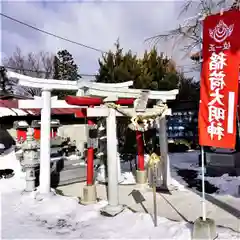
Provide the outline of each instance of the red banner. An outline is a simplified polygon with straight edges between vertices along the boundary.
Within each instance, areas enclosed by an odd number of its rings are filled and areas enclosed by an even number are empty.
[[[231,10],[220,14],[209,16],[203,21],[203,61],[201,79],[199,115],[199,144],[203,146],[212,146],[222,148],[235,148],[236,138],[236,115],[238,100],[238,88],[240,40],[240,11],[235,10]]]

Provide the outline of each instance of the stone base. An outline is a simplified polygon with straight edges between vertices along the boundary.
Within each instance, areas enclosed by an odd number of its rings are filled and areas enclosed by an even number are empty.
[[[30,196],[31,195],[35,197],[33,198],[36,198],[37,192],[36,193],[37,189],[36,189],[33,191],[27,191],[24,189],[21,193],[21,195],[29,195]]]
[[[206,172],[207,176],[215,177],[219,177],[226,173],[230,175],[231,176],[240,176],[240,168],[232,167],[216,166],[207,165],[206,168]]]
[[[136,190],[138,190],[142,192],[148,191],[148,189],[150,189],[148,184],[146,183],[144,184],[135,184],[137,185],[133,188]]]
[[[80,200],[81,204],[87,205],[90,204],[93,204],[97,202],[97,195],[96,186],[95,184],[93,185],[88,185],[84,186],[83,191],[83,197],[81,201]]]
[[[123,211],[124,209],[125,208],[121,205],[113,206],[108,204],[108,205],[101,209],[100,212],[103,216],[112,217],[116,216],[117,215]]]
[[[42,201],[44,199],[50,198],[54,196],[55,195],[57,194],[55,192],[51,190],[49,193],[44,193],[36,192],[35,199],[38,201]]]
[[[32,192],[36,190],[35,184],[35,180],[33,181],[26,181],[26,185],[25,190],[27,192]]]
[[[202,217],[199,217],[194,223],[192,239],[194,240],[203,239],[207,239],[212,240],[217,238],[216,226],[214,220],[207,218],[205,222],[204,220],[203,222]]]
[[[156,188],[156,192],[161,193],[171,194],[173,191],[177,191],[178,189],[178,187],[171,185],[167,186],[167,187],[163,185],[157,185]],[[153,187],[148,185],[147,185],[145,189],[146,189],[147,192],[152,192]]]
[[[138,170],[136,172],[136,183],[139,184],[145,184],[147,181],[147,175],[146,170],[140,170],[142,171]]]
[[[162,186],[157,186],[156,188],[157,192],[171,192],[179,190],[178,189],[178,187],[173,185],[167,185],[169,186],[160,185]]]
[[[239,175],[240,163],[240,153],[238,152],[229,153],[223,152],[216,152],[218,153],[210,152],[206,152],[206,164],[207,162],[206,169],[206,174],[213,177],[221,176],[226,173],[230,175]]]

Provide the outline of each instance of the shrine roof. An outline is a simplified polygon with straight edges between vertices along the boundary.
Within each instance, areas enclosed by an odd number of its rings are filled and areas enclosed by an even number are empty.
[[[41,114],[41,109],[33,108],[26,109],[22,109],[18,107],[18,101],[17,99],[7,100],[2,100],[1,98],[0,103],[0,117],[13,116],[26,116],[30,115],[35,116],[40,116]],[[86,117],[85,116],[85,111],[84,109],[76,108],[52,108],[51,111],[52,115],[75,115],[75,117],[80,118]]]

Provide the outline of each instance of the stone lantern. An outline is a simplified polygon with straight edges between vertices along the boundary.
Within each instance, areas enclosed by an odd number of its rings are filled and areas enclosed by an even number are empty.
[[[41,122],[38,120],[33,120],[31,123],[31,128],[33,128],[33,136],[35,140],[40,140],[40,132],[41,132],[40,130],[41,126]]]
[[[39,145],[35,139],[34,138],[34,131],[32,128],[28,128],[27,133],[26,141],[22,144],[23,156],[23,162],[22,164],[25,170],[26,174],[26,186],[25,190],[26,192],[30,192],[35,190],[35,179],[36,181],[35,172],[35,168],[40,165],[39,157],[40,157],[38,149],[39,149]]]
[[[20,143],[21,144],[26,140],[26,136],[27,130],[29,126],[27,122],[25,121],[14,121],[13,126],[14,129],[16,129],[16,143]]]

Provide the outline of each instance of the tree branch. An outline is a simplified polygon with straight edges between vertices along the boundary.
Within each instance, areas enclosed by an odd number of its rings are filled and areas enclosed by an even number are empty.
[[[208,15],[219,10],[224,6],[226,6],[228,2],[227,0],[220,0],[216,1],[210,0],[201,0],[197,5],[196,10],[196,14],[200,13],[199,16],[197,14],[195,19],[189,20],[190,24],[181,25],[175,29],[172,30],[165,33],[155,35],[155,36],[147,38],[144,42],[150,42],[150,44],[156,45],[160,43],[158,42],[173,40],[174,49],[177,46],[188,54],[192,51],[192,49],[202,42],[200,31],[200,26],[201,22],[200,19],[202,14]],[[193,5],[196,2],[192,0],[188,0],[183,6],[179,14],[181,16],[187,13]],[[231,7],[235,8],[240,6],[240,0],[235,0]],[[189,42],[184,46],[180,46],[185,39]]]
[[[53,69],[54,71],[53,62],[53,55],[47,52],[43,52],[43,51],[36,54],[35,54],[31,52],[25,55],[24,55],[19,47],[18,46],[12,56],[3,60],[4,66],[7,68],[11,68],[11,70],[21,74],[33,77],[45,78],[49,78],[53,76]],[[37,89],[28,87],[18,87],[17,91],[22,93],[26,95],[27,96],[40,96],[41,94],[41,89]],[[31,71],[26,71],[29,70]]]

